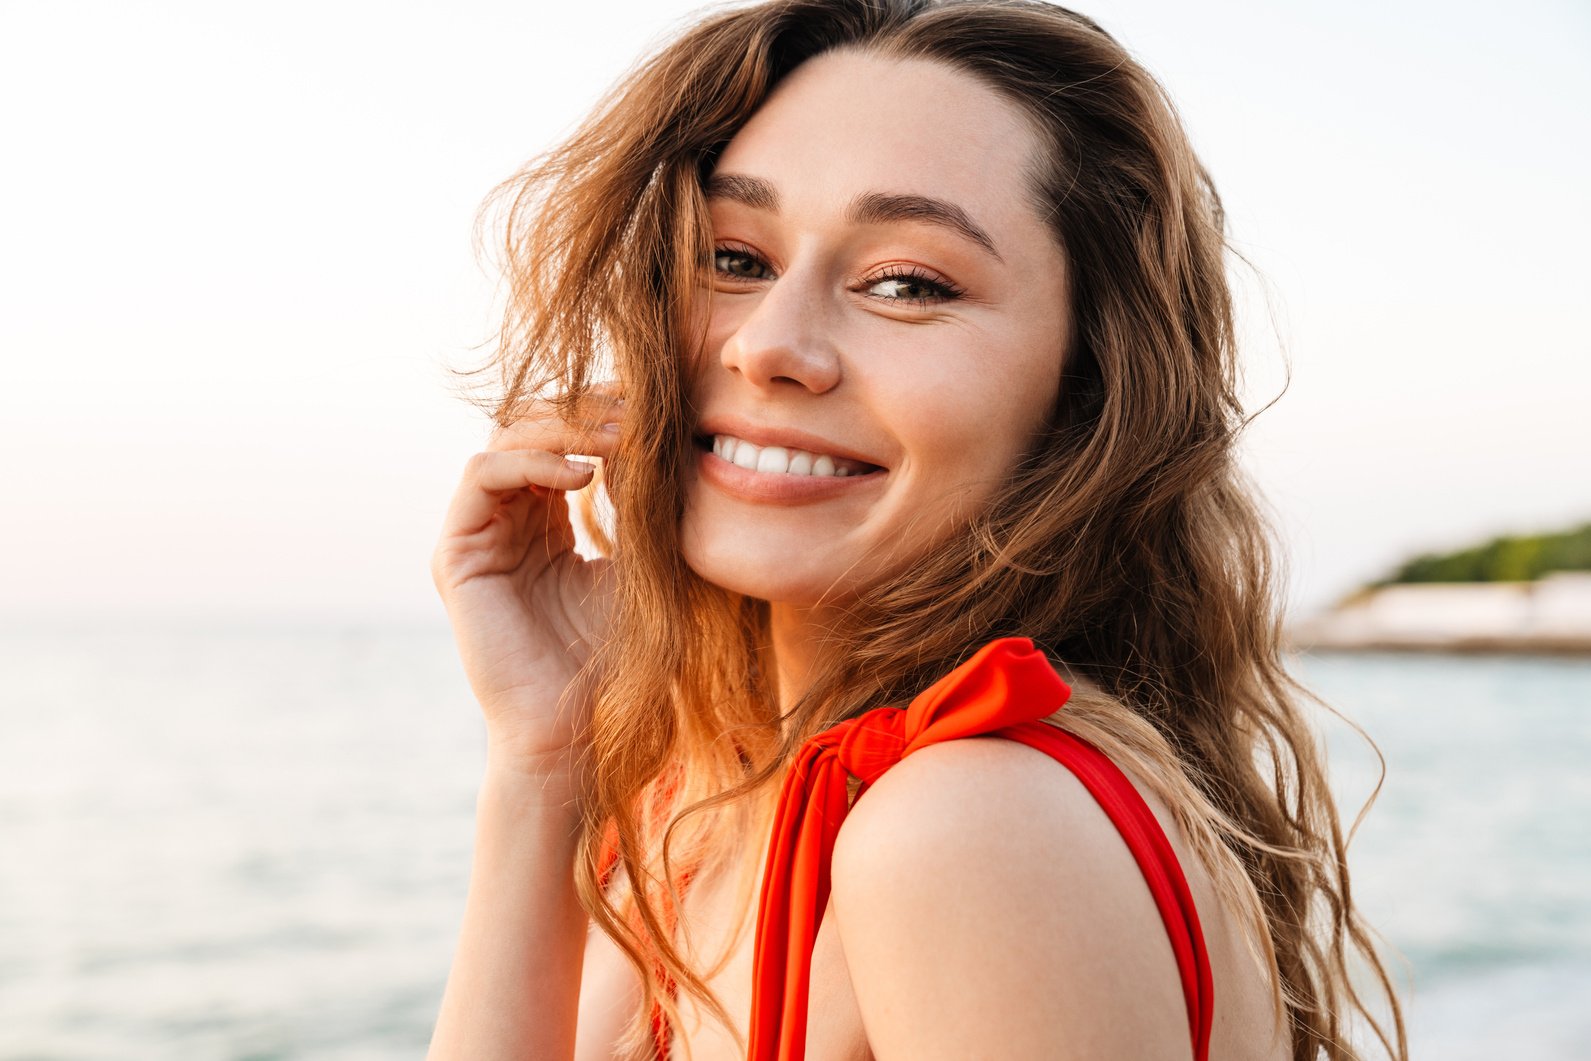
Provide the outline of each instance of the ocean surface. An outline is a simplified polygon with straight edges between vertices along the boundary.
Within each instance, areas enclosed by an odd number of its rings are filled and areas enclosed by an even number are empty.
[[[484,738],[447,629],[151,628],[0,635],[0,1059],[380,1059],[422,1057],[440,998],[463,902]],[[1406,982],[1413,1056],[1434,1061],[1591,1059],[1591,660],[1335,655],[1301,660],[1300,676],[1373,736],[1388,761],[1384,788],[1349,851],[1356,897],[1384,937]],[[1347,724],[1322,715],[1347,824],[1377,779],[1376,757]]]

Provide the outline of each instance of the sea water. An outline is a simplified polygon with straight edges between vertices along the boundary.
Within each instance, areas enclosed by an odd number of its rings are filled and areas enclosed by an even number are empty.
[[[1591,678],[1591,659],[1343,654],[1302,660],[1297,672],[1318,693],[1364,728],[1387,760],[1384,787],[1349,849],[1355,899],[1412,972],[1410,1043],[1415,1059],[1515,1058],[1548,1061],[1591,1058]],[[1342,722],[1323,720],[1334,784],[1347,826],[1379,776],[1379,765],[1368,745]]]
[[[0,1059],[384,1059],[422,1056],[439,1002],[463,905],[484,739],[479,717],[445,628],[264,629],[222,625],[44,632],[12,629],[0,636]],[[1432,1059],[1511,1058],[1550,1060],[1591,1057],[1591,769],[1591,660],[1340,655],[1300,660],[1299,676],[1372,734],[1389,764],[1382,794],[1349,849],[1356,899],[1406,965],[1413,1056]],[[1375,782],[1377,760],[1346,724],[1321,716],[1346,825]]]

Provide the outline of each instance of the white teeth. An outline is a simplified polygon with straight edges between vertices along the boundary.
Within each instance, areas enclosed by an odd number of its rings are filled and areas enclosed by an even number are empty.
[[[827,477],[846,477],[862,473],[865,467],[853,461],[842,461],[830,456],[779,446],[760,447],[741,439],[725,435],[714,435],[712,441],[712,450],[717,456],[738,466],[761,473]]]
[[[789,466],[789,455],[787,450],[782,447],[773,446],[762,449],[756,460],[756,468],[759,472],[772,473],[781,473],[786,472]]]

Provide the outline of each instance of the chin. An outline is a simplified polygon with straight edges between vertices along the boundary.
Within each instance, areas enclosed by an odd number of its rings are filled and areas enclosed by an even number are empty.
[[[742,526],[734,533],[726,533],[709,520],[696,520],[688,513],[681,526],[680,548],[685,565],[705,581],[733,593],[771,603],[800,607],[840,604],[852,600],[865,589],[904,569],[911,561],[898,550],[884,558],[877,549],[858,549],[855,543],[835,542],[840,548],[814,546],[808,536],[785,533],[762,534],[756,526]]]
[[[686,565],[703,580],[730,592],[771,603],[806,606],[834,600],[848,588],[854,590],[854,570],[847,571],[848,564],[821,560],[816,549],[806,548],[800,562],[791,563],[791,550],[775,548],[756,548],[746,535],[728,540],[714,534],[705,538],[692,534],[688,521],[681,537],[682,556]]]
[[[705,581],[730,592],[763,601],[800,607],[813,605],[824,599],[831,601],[836,598],[834,578],[814,578],[784,570],[770,569],[768,565],[756,561],[736,559],[699,560],[686,553],[686,565]]]

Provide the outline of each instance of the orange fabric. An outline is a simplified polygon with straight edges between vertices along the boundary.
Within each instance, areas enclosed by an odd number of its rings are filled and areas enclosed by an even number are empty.
[[[1040,721],[1064,705],[1071,691],[1027,638],[994,640],[913,700],[908,708],[882,707],[835,726],[804,743],[781,791],[763,883],[755,944],[749,1061],[800,1061],[804,1058],[811,954],[830,891],[830,860],[839,828],[849,809],[847,778],[854,775],[865,789],[904,755],[938,742],[981,734],[1013,738],[1047,753],[1072,769],[1111,817],[1144,873],[1172,942],[1183,983],[1194,1057],[1206,1061],[1213,1003],[1209,966],[1193,901],[1168,840],[1128,779],[1102,754],[1084,742]]]
[[[1041,721],[1063,706],[1072,691],[1027,638],[1005,638],[991,642],[915,698],[907,708],[882,707],[832,727],[804,743],[781,788],[761,891],[754,954],[753,994],[748,1061],[804,1061],[811,954],[830,892],[830,860],[841,822],[849,810],[848,777],[861,781],[859,796],[899,759],[927,745],[963,737],[993,735],[1017,740],[1048,754],[1073,772],[1101,805],[1126,842],[1148,884],[1171,942],[1183,985],[1194,1059],[1206,1061],[1214,1006],[1211,974],[1198,917],[1186,881],[1167,837],[1131,782],[1106,756],[1085,742]],[[659,1061],[669,1057],[669,1031],[658,1007],[653,1009],[652,1022]]]

